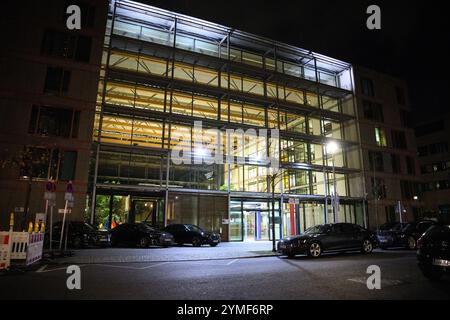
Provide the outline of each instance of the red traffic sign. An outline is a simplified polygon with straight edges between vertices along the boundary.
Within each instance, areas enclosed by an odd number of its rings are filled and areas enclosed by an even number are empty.
[[[67,185],[66,192],[69,193],[73,193],[74,191],[72,181],[69,181]]]

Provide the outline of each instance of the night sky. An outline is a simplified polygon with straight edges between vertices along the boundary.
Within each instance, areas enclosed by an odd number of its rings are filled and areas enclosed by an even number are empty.
[[[330,1],[323,0],[305,1],[301,0],[281,1],[270,1],[226,0],[222,1],[204,0],[137,0],[151,5],[214,22],[297,46],[406,79],[408,84],[414,118],[419,118],[427,113],[447,111],[449,107],[447,96],[450,86],[449,60],[450,21],[444,1],[385,1]],[[366,8],[372,4],[380,5],[382,16],[382,30],[368,30],[366,26]]]

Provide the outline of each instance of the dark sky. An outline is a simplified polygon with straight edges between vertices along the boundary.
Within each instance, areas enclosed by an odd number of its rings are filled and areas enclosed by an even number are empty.
[[[449,67],[450,52],[449,48],[450,32],[448,11],[444,1],[406,1],[402,0],[378,1],[337,1],[316,0],[312,1],[296,0],[287,1],[281,0],[273,1],[226,0],[222,1],[208,0],[138,0],[155,6],[207,20],[297,46],[353,63],[398,76],[407,80],[415,117],[421,117],[431,111],[437,112],[448,111],[449,105],[446,96],[450,90]],[[373,31],[366,29],[366,8],[373,3],[381,7],[382,29]]]

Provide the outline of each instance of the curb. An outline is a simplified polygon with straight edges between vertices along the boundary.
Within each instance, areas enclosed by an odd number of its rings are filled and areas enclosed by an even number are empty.
[[[182,262],[205,261],[213,261],[224,260],[243,259],[247,259],[269,257],[277,257],[281,255],[277,253],[272,254],[266,254],[247,256],[218,257],[216,258],[183,259],[176,259],[154,260],[134,260],[130,259],[130,261],[110,261],[106,259],[103,261],[94,261],[91,258],[90,261],[49,261],[41,260],[41,264],[59,265],[78,264],[93,264],[91,265],[106,263],[149,263],[153,262],[157,263],[164,262]]]

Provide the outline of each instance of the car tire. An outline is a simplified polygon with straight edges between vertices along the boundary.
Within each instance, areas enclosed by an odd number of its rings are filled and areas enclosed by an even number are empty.
[[[117,239],[116,239],[112,237],[110,241],[111,248],[112,247],[118,247],[119,244]]]
[[[373,249],[373,243],[369,240],[371,239],[364,239],[362,243],[361,253],[368,254],[372,253]]]
[[[407,244],[408,242],[407,246],[407,249],[414,250],[417,248],[417,243],[414,237],[410,236],[409,235],[407,242],[408,240]]]
[[[291,250],[290,253],[289,251],[287,255],[288,259],[291,259],[295,257],[295,252],[294,254]]]
[[[320,257],[320,256],[322,253],[322,247],[320,243],[316,242],[313,242],[309,245],[307,253],[309,257],[316,258]]]
[[[432,266],[427,266],[422,268],[422,272],[425,277],[433,281],[437,281],[442,277],[443,273],[441,270]]]
[[[183,246],[183,242],[177,242],[178,247],[179,246]]]
[[[142,237],[139,241],[138,246],[141,248],[148,248],[149,244],[149,241],[147,237]]]
[[[71,242],[73,248],[76,249],[80,249],[82,246],[82,239],[78,236],[77,236],[73,238]]]
[[[201,246],[201,242],[200,238],[196,237],[195,236],[192,240],[192,245],[195,247],[199,247]]]
[[[219,244],[217,243],[210,243],[211,248],[212,247],[215,247]]]

